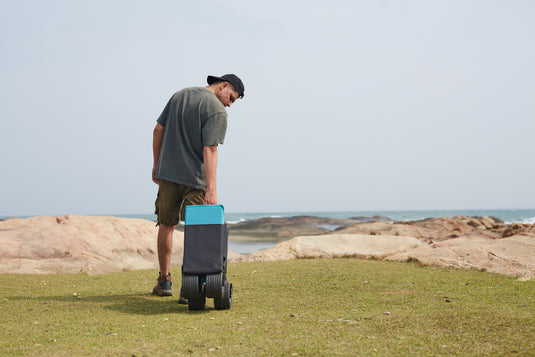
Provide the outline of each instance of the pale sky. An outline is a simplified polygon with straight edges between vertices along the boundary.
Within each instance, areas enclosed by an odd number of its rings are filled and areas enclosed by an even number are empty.
[[[169,97],[183,87],[206,86],[206,75],[238,74],[245,84],[245,97],[228,109],[229,123],[225,144],[219,147],[218,196],[228,212],[335,211],[535,208],[535,145],[535,1],[503,1],[396,1],[244,1],[53,1],[0,0],[0,148],[2,154],[0,196],[0,215],[119,214],[152,214],[157,187],[151,180],[153,127]]]

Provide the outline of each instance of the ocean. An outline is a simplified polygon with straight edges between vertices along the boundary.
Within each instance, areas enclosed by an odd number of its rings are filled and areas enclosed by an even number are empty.
[[[240,213],[226,212],[225,219],[228,224],[232,224],[267,217],[279,218],[280,217],[305,216],[312,216],[339,219],[344,219],[354,217],[369,217],[378,216],[387,217],[394,221],[410,221],[436,217],[473,216],[492,216],[500,219],[508,224],[516,223],[535,224],[535,209],[488,209],[484,210],[478,209],[473,209],[469,210],[418,210],[396,211],[352,211],[300,212],[276,212],[250,213],[252,212]],[[131,215],[114,215],[120,217],[141,218],[155,221],[157,217],[153,214]]]
[[[226,213],[226,221],[230,224],[263,217],[283,217],[300,216],[304,215],[338,219],[344,219],[354,217],[369,217],[378,216],[387,217],[394,221],[408,221],[419,220],[427,218],[438,217],[471,216],[492,216],[500,219],[508,224],[515,223],[535,224],[535,209],[515,209],[501,210],[495,209],[493,210],[441,210],[387,211],[358,211],[336,212],[286,212],[264,213]]]

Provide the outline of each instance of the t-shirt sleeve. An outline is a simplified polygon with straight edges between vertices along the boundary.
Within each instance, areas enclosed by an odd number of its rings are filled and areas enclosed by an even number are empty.
[[[157,120],[158,121],[156,122],[165,127],[168,116],[169,109],[172,98],[167,102],[167,103],[163,111],[160,116]]]
[[[226,132],[227,126],[227,116],[225,112],[219,112],[221,113],[216,113],[208,118],[205,122],[202,128],[202,138],[203,146],[209,146],[219,144],[223,144]]]

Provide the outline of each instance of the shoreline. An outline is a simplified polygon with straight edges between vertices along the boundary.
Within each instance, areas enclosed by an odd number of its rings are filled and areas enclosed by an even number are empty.
[[[266,218],[287,218],[299,216],[307,216],[320,218],[344,220],[353,217],[371,217],[378,216],[387,217],[396,222],[405,221],[413,221],[431,218],[465,216],[490,216],[498,218],[508,224],[518,223],[529,224],[535,224],[535,208],[516,208],[514,209],[448,209],[442,210],[438,209],[424,210],[389,210],[353,211],[298,211],[258,212],[226,212],[225,216],[225,220],[228,225],[233,225],[254,220]],[[139,218],[155,222],[157,217],[153,214],[111,214],[107,213],[101,214],[71,213],[71,215],[78,215],[108,217],[129,218]],[[26,215],[12,215],[10,216],[0,215],[0,221],[12,218],[29,218],[43,216],[62,216],[68,213],[58,213],[56,214]]]

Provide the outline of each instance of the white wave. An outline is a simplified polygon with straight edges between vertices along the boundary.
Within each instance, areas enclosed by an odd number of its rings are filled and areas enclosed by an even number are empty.
[[[243,222],[248,221],[254,220],[262,218],[281,218],[284,216],[280,215],[269,215],[253,214],[251,215],[247,215],[244,217],[235,217],[238,215],[234,215],[233,219],[229,220],[226,221],[227,224],[235,224]]]
[[[504,223],[509,225],[514,223],[529,224],[535,224],[535,217],[531,217],[529,218],[521,219],[513,221],[505,221]]]
[[[235,221],[226,221],[227,224],[235,224],[240,223],[246,221],[246,219],[244,218],[240,218],[239,220]]]
[[[522,221],[522,223],[527,224],[535,224],[535,217],[530,217],[532,218],[527,218]]]

